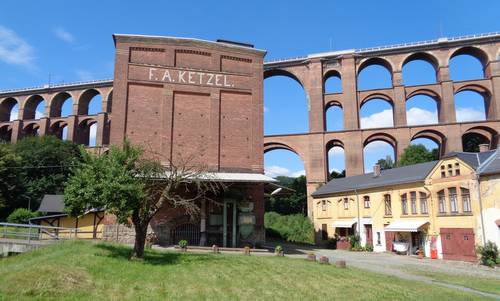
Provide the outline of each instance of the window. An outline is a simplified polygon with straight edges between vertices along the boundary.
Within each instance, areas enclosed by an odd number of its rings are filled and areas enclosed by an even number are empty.
[[[384,195],[385,213],[386,216],[392,215],[392,211],[391,198],[389,194],[385,194],[387,195]]]
[[[456,188],[454,187],[451,188],[448,188],[449,197],[450,205],[450,209],[452,213],[458,213],[457,200]]]
[[[364,208],[370,208],[370,197],[368,196],[364,196]]]
[[[444,178],[446,177],[445,166],[443,165],[441,165],[440,169],[441,167],[441,177]]]
[[[322,240],[328,240],[328,231],[327,224],[322,224],[322,228],[321,232]]]
[[[447,166],[448,170],[448,176],[451,176],[449,177],[453,176],[453,173],[452,164],[448,164]]]
[[[459,163],[455,163],[455,176],[459,176],[460,174],[460,167]]]
[[[322,200],[322,211],[326,211],[327,209],[327,207],[326,200]]]
[[[424,192],[420,192],[420,208],[421,214],[428,214],[427,197],[427,196]]]
[[[438,205],[439,213],[446,213],[445,199],[445,195],[444,190],[442,190],[438,192]]]
[[[344,209],[347,210],[349,209],[349,202],[348,198],[344,198],[343,203]]]
[[[417,214],[417,199],[416,192],[412,191],[414,192],[410,192],[411,204],[411,210],[412,214]]]
[[[471,206],[469,189],[463,188],[461,188],[461,196],[463,204],[463,212],[471,212]]]
[[[377,232],[377,245],[381,245],[381,233],[379,232]]]
[[[402,194],[404,195],[401,195],[401,201],[402,213],[403,215],[407,215],[408,213],[407,195],[406,194]]]

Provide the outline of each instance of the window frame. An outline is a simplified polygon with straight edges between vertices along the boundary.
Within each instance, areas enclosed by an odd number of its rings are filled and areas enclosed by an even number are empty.
[[[392,204],[391,195],[389,194],[385,194],[384,197],[384,210],[385,216],[392,216]]]
[[[445,214],[446,212],[446,197],[444,189],[441,190],[437,192],[438,206],[438,212],[441,214]]]
[[[458,203],[458,198],[456,187],[449,187],[448,190],[448,196],[450,208],[450,212],[453,213],[457,213],[459,212]],[[455,192],[452,192],[453,191]]]
[[[470,190],[467,188],[462,188],[461,186],[460,190],[462,202],[462,209],[464,213],[468,213],[472,212],[470,196]]]
[[[371,204],[370,197],[368,196],[364,196],[363,198],[364,204],[364,208],[367,209],[371,208]]]
[[[420,209],[420,213],[423,214],[428,214],[428,198],[426,193],[424,192],[419,192]]]
[[[410,194],[410,200],[411,214],[418,214],[417,207],[417,193],[415,191],[411,191]]]
[[[402,215],[408,215],[408,203],[407,194],[405,193],[400,196],[401,200],[401,205]]]

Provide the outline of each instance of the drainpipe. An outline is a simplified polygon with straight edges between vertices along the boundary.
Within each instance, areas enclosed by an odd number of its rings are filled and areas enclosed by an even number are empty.
[[[361,238],[361,232],[360,215],[360,211],[359,196],[357,190],[358,189],[354,189],[355,195],[356,193],[357,210],[357,217],[358,223],[357,221],[358,227],[358,234]]]
[[[480,178],[478,174],[476,173],[474,178],[476,186],[477,186],[477,195],[479,203],[480,209],[480,217],[482,232],[482,240],[483,246],[485,245],[485,241],[486,241],[484,224],[483,211],[482,201],[480,187]]]

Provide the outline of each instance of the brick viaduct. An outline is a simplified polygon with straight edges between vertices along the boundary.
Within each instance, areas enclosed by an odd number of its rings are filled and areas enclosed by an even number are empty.
[[[264,136],[264,152],[279,149],[289,150],[300,156],[304,163],[308,184],[308,193],[314,192],[318,185],[326,182],[328,173],[328,150],[337,145],[345,150],[346,175],[363,174],[363,147],[374,141],[384,141],[392,145],[396,151],[396,159],[414,138],[429,138],[439,145],[441,154],[452,151],[462,151],[462,135],[473,133],[488,139],[491,148],[496,148],[500,126],[500,34],[489,34],[376,48],[323,53],[299,58],[264,63],[264,78],[275,76],[287,76],[297,81],[305,90],[308,102],[309,132],[304,133]],[[113,80],[107,80],[0,92],[0,138],[14,142],[26,135],[46,135],[51,134],[61,137],[63,128],[67,127],[67,140],[88,145],[90,125],[97,124],[96,146],[106,146],[109,142],[109,130],[112,119],[112,96]],[[394,127],[360,129],[360,107],[373,98],[384,99],[393,106]],[[455,116],[454,95],[462,91],[476,91],[485,98],[486,121],[456,122]],[[410,126],[406,123],[406,101],[416,95],[428,95],[437,102],[439,124]],[[456,82],[450,80],[448,64],[451,58],[461,54],[469,54],[480,60],[485,74],[482,79]],[[402,66],[414,60],[425,60],[435,68],[437,81],[433,84],[413,86],[405,86],[402,82]],[[392,76],[392,88],[358,91],[356,76],[369,65],[379,65],[388,69]],[[326,131],[325,113],[330,106],[340,106],[344,114],[344,131]],[[324,93],[324,83],[331,76],[341,77],[342,93]],[[88,115],[89,101],[99,93],[102,97],[102,112],[94,115]],[[73,100],[73,111],[69,116],[61,117],[61,106],[70,96]],[[35,108],[44,99],[46,104],[44,117],[35,120]],[[10,122],[10,111],[16,103],[19,107],[19,117]]]

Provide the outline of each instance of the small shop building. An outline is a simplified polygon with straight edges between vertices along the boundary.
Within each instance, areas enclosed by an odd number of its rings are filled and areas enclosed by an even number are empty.
[[[350,248],[349,235],[359,234],[362,246],[372,245],[374,252],[394,252],[411,255],[422,251],[426,257],[469,261],[476,261],[475,247],[490,241],[500,245],[500,152],[495,150],[478,153],[455,152],[444,156],[441,160],[385,170],[380,170],[380,166],[375,166],[373,172],[362,175],[331,180],[312,194],[314,202],[314,224],[320,241],[336,240],[338,249]]]

